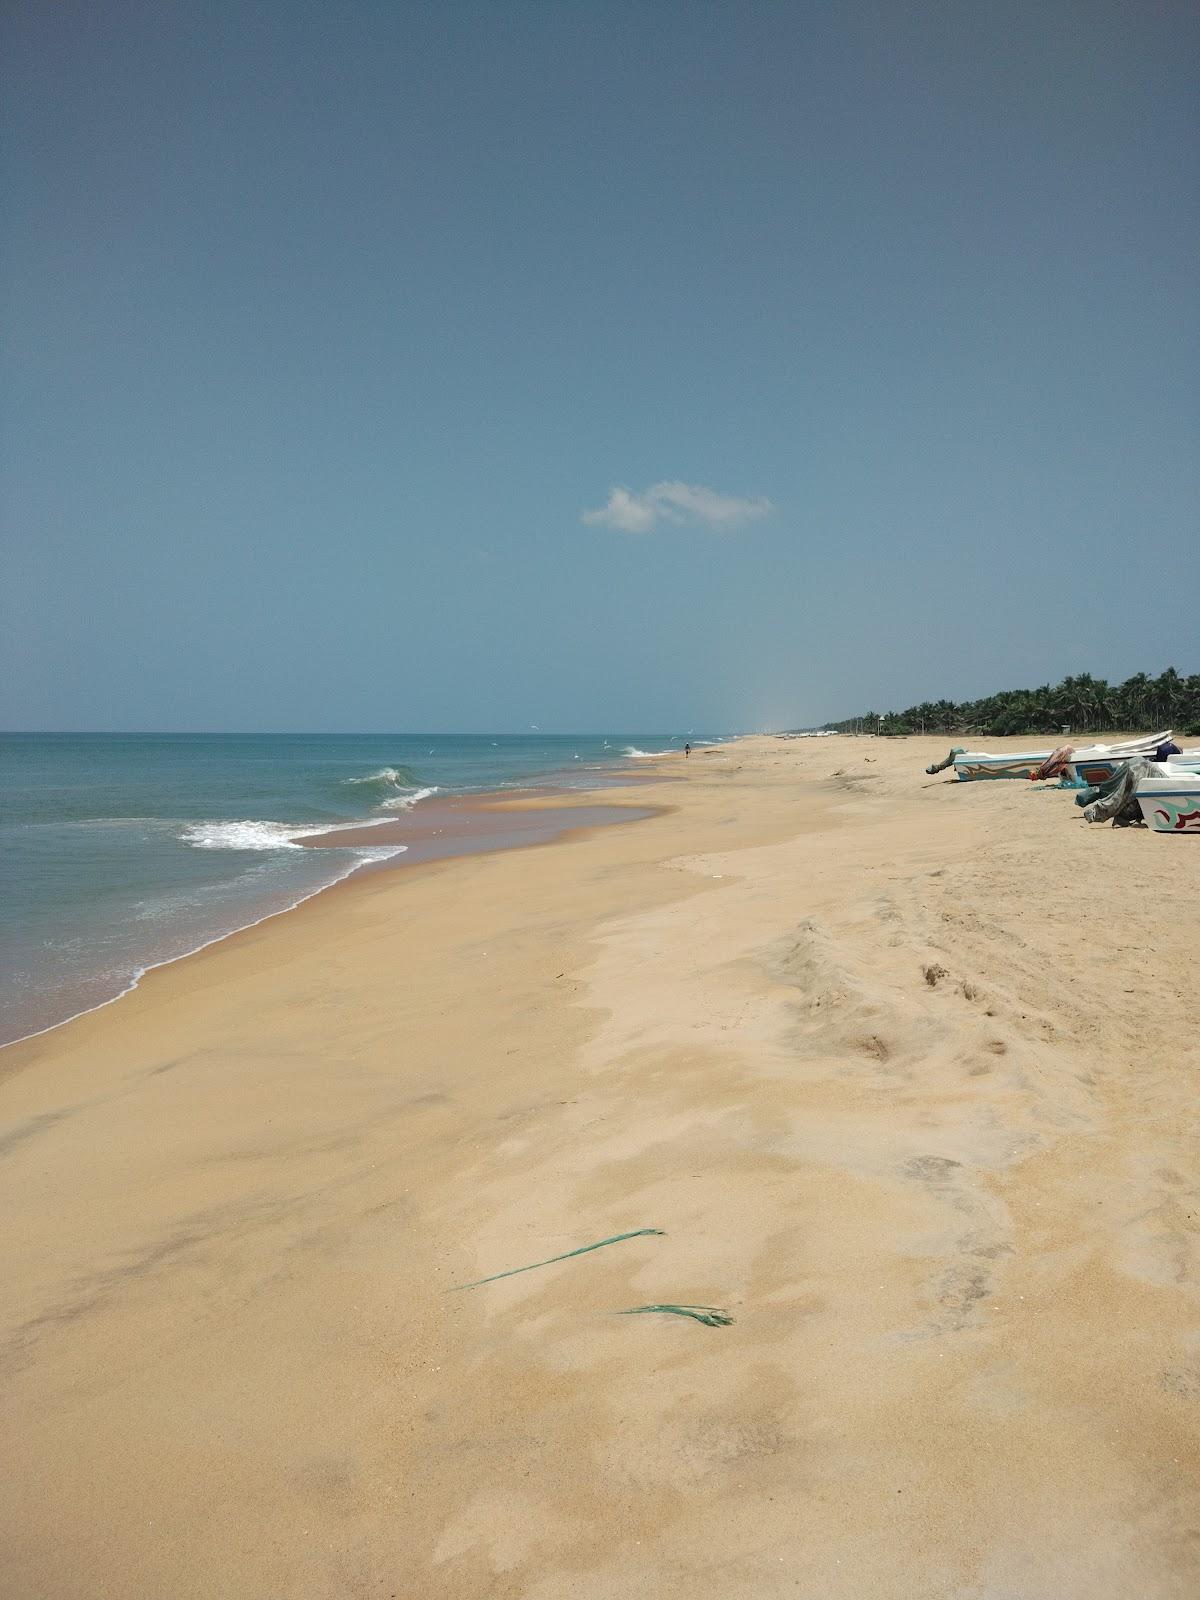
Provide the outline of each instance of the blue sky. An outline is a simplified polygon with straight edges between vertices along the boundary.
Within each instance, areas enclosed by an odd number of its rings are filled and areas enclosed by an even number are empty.
[[[1102,675],[1199,666],[1196,101],[1200,15],[1189,0],[795,4],[249,3],[66,4],[6,7],[3,92],[5,588],[0,726],[51,728],[491,730],[790,726],[931,696],[964,697],[1086,669]]]

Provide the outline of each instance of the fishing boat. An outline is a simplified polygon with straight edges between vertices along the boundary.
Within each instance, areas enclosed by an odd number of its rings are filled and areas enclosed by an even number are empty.
[[[1030,779],[1049,759],[1055,751],[1045,749],[1038,751],[999,754],[973,751],[966,751],[956,754],[953,763],[957,777],[964,781],[1007,778]],[[1073,751],[1069,760],[1075,764],[1115,758],[1108,776],[1133,755],[1148,755],[1171,736],[1170,730],[1111,745],[1096,744]]]
[[[1136,789],[1136,798],[1144,822],[1155,831],[1177,834],[1184,833],[1200,835],[1200,772],[1180,767],[1172,761],[1165,763],[1151,763],[1150,775],[1139,780]]]
[[[1065,766],[1062,781],[1062,787],[1095,787],[1107,782],[1114,776],[1130,755],[1110,754],[1099,756],[1089,756],[1082,752],[1078,752]],[[1169,763],[1172,767],[1200,773],[1200,748],[1185,750],[1169,757]]]
[[[1064,787],[1082,787],[1099,785],[1111,779],[1125,762],[1137,754],[1151,757],[1158,746],[1171,742],[1171,730],[1140,739],[1112,745],[1097,744],[1076,749],[1071,753],[1064,766],[1061,780]],[[1200,752],[1188,751],[1169,757],[1172,762],[1185,761],[1200,758]]]
[[[1010,778],[1028,779],[1053,753],[1047,749],[1038,751],[1001,754],[973,751],[964,751],[954,756],[953,765],[957,778],[962,781]]]

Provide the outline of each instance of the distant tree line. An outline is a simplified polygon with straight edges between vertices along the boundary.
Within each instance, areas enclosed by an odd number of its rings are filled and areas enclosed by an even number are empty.
[[[827,730],[892,735],[919,734],[985,734],[995,736],[1057,733],[1063,726],[1090,731],[1120,730],[1149,731],[1170,727],[1181,733],[1200,734],[1200,673],[1184,677],[1173,666],[1154,676],[1140,672],[1117,686],[1087,673],[1065,677],[1058,685],[1003,691],[978,700],[958,703],[949,700],[927,701],[901,711],[871,712],[822,725]]]

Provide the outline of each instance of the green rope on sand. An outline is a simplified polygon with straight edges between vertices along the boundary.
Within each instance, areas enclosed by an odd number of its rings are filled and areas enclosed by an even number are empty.
[[[722,1309],[710,1307],[673,1304],[650,1304],[620,1311],[615,1314],[624,1315],[662,1313],[691,1318],[707,1326],[716,1327],[732,1325],[735,1319]]]
[[[453,1286],[445,1292],[455,1292],[480,1286],[494,1281],[561,1261],[613,1244],[637,1237],[650,1235],[662,1236],[665,1231],[655,1228],[645,1228],[619,1234],[536,1263],[499,1273],[465,1284]]]

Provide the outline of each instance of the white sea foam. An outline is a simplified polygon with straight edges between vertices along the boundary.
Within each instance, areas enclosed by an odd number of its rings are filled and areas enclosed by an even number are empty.
[[[408,782],[407,774],[393,767],[388,766],[369,774],[344,780],[346,783],[357,785],[375,783],[389,783],[400,786]]]
[[[222,850],[272,850],[303,847],[295,841],[301,838],[331,831],[327,826],[306,825],[291,825],[275,821],[245,819],[236,821],[194,823],[183,828],[180,837],[195,848]]]
[[[403,794],[381,802],[380,809],[395,811],[405,811],[410,809],[423,799],[430,797],[438,792],[437,786],[416,789],[409,793]]]
[[[674,753],[670,750],[654,751],[646,751],[630,746],[624,749],[622,754],[629,758],[647,759],[659,757]]]
[[[297,841],[309,837],[375,825],[388,820],[382,818],[335,824],[292,825],[275,821],[251,820],[194,823],[185,826],[179,837],[194,848],[224,850],[275,850],[304,848]],[[391,848],[397,851],[406,847],[361,847],[373,850]]]

